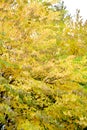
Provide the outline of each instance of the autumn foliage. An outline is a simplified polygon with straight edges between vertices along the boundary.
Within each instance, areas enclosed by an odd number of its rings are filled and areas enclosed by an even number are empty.
[[[32,0],[28,2],[25,0],[21,1],[21,0],[14,1],[8,0],[9,1],[1,0],[0,3],[0,129],[3,130],[71,130],[84,130],[87,126],[87,35],[87,22],[83,23],[78,10],[76,13],[76,21],[74,21],[68,14],[61,1],[58,2],[59,6],[52,6],[58,1],[52,1]]]

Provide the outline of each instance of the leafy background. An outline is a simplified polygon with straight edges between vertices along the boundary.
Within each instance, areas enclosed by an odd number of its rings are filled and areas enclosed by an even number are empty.
[[[52,1],[32,0],[28,4],[27,0],[21,0],[14,1],[8,0],[10,1],[1,0],[0,3],[0,129],[11,130],[71,130],[85,130],[87,127],[87,35],[87,22],[83,23],[80,14],[79,10],[77,10],[76,17],[76,21],[72,20],[71,16],[68,15],[67,11],[64,6],[64,5],[60,0],[58,6],[53,6],[57,1]]]

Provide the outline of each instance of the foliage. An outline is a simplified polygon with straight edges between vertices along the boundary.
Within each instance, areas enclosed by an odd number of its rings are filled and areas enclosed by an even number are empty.
[[[67,14],[67,12],[64,7],[58,10],[58,4],[54,9],[53,6],[57,1],[49,1],[36,0],[28,2],[25,0],[17,0],[16,3],[13,1],[8,1],[2,0],[0,3],[0,125],[1,129],[11,130],[67,130],[84,130],[87,126],[87,52],[87,36],[86,38],[87,30],[87,25],[86,21],[83,25],[79,16],[79,11],[77,11],[75,23]],[[63,5],[60,0],[58,3]]]

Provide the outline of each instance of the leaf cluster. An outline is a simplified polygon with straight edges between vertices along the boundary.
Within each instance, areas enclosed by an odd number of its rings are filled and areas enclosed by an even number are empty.
[[[87,30],[87,23],[82,24],[78,16],[75,22],[71,20],[73,19],[66,15],[66,10],[54,10],[49,7],[53,5],[54,1],[47,2],[38,1],[36,0],[29,3],[25,0],[21,4],[21,0],[17,0],[17,3],[2,0],[0,3],[1,8],[0,11],[0,126],[2,130],[4,126],[6,130],[67,130],[84,130],[87,126],[87,52],[87,36],[86,38]]]

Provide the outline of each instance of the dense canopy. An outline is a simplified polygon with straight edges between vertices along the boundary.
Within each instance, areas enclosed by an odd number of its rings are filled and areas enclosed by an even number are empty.
[[[67,13],[67,11],[62,1],[42,0],[33,0],[29,1],[25,0],[1,0],[0,3],[0,129],[5,130],[71,130],[83,130],[87,128],[87,35],[87,23],[82,23],[82,20],[80,16],[79,10],[77,10],[76,17],[76,21],[73,21],[71,17]]]

